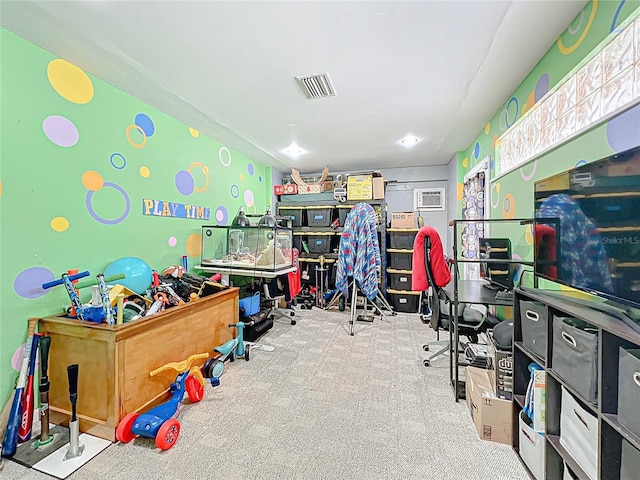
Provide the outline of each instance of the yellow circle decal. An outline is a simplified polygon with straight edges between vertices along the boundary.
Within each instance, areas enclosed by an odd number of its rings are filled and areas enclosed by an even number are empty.
[[[490,123],[487,123],[484,130],[486,135],[488,135],[490,131],[490,127],[491,127]]]
[[[69,227],[69,221],[64,217],[56,217],[51,220],[50,225],[53,230],[58,232],[62,232],[66,231]]]
[[[598,0],[593,0],[591,12],[586,26],[581,35],[575,43],[569,47],[567,47],[563,44],[562,37],[558,37],[557,43],[559,51],[563,54],[566,55],[570,54],[578,48],[581,44],[588,33],[595,17],[598,5]]]
[[[468,157],[465,157],[462,161],[462,166],[463,168],[467,168],[469,164],[469,162]]]
[[[144,131],[140,126],[134,124],[130,124],[126,129],[126,137],[128,141],[133,147],[138,148],[142,148],[146,145],[147,141],[147,136]],[[133,129],[135,129],[142,135],[143,139],[141,143],[135,143],[130,136]]]
[[[199,137],[200,133],[199,131],[190,127],[189,128],[189,133],[190,133],[192,137],[197,138]]]
[[[56,59],[49,63],[47,69],[47,75],[50,83],[57,93],[67,100],[77,104],[86,104],[93,98],[94,88],[90,79],[84,71],[76,66],[62,59]]]
[[[187,254],[191,257],[198,257],[201,255],[202,247],[202,238],[200,234],[191,234],[186,241],[186,250]]]
[[[239,178],[240,182],[244,182],[245,181],[245,177],[244,174],[240,174]]]
[[[98,172],[92,171],[88,171],[83,174],[82,178],[82,182],[85,187],[86,188],[91,191],[97,191],[101,189],[104,185],[104,181],[102,177]]]
[[[515,213],[516,209],[515,200],[512,194],[510,192],[504,196],[502,203],[502,213],[504,219],[511,219],[515,218]]]
[[[192,171],[194,167],[200,167],[206,179],[205,183],[203,187],[194,187],[194,191],[199,192],[203,192],[207,190],[209,185],[210,179],[208,169],[208,167],[200,162],[193,162],[188,168],[188,172],[193,175]]]
[[[533,234],[532,229],[533,231],[533,226],[529,226],[525,231],[525,241],[527,245],[533,245],[534,243]]]
[[[139,170],[140,175],[144,178],[148,178],[150,175],[150,170],[149,168],[145,166],[141,166]]]
[[[0,182],[0,197],[2,194],[2,182]]]

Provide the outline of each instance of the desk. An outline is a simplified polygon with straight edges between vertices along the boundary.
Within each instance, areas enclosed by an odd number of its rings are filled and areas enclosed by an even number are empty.
[[[210,273],[220,273],[227,276],[227,284],[229,275],[245,276],[249,277],[258,278],[272,279],[279,276],[287,274],[296,270],[296,267],[290,267],[282,269],[276,271],[272,270],[254,269],[208,266],[198,265],[194,268]]]
[[[454,329],[449,328],[450,343],[450,382],[453,389],[456,403],[460,398],[458,390],[464,385],[459,378],[459,358],[458,351],[459,337],[457,316],[453,316],[453,312],[457,312],[459,303],[475,304],[489,306],[513,306],[513,300],[496,299],[496,292],[482,286],[488,282],[481,280],[458,280],[454,276],[454,281],[449,283],[443,290],[449,301],[450,309],[449,316],[455,320],[453,321]]]

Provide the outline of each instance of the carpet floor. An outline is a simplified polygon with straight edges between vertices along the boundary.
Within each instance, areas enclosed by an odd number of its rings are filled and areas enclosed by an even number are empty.
[[[297,309],[297,325],[292,326],[282,318],[258,341],[276,347],[274,352],[253,350],[249,363],[241,359],[227,365],[219,387],[206,387],[204,400],[196,404],[185,403],[180,413],[181,433],[174,447],[161,453],[151,439],[139,438],[128,444],[113,444],[67,478],[74,480],[149,478],[192,479],[357,479],[491,479],[524,480],[529,478],[510,446],[479,440],[464,401],[456,403],[448,381],[448,359],[445,355],[433,361],[430,367],[423,366],[422,343],[435,339],[435,332],[420,322],[419,315],[400,313],[387,322],[377,316],[373,323],[356,323],[354,336],[348,335],[348,312]],[[47,475],[24,467],[12,461],[5,461],[0,477],[17,480],[52,479]]]

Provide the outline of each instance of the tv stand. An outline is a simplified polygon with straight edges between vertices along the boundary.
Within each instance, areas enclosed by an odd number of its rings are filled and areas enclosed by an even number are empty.
[[[565,296],[559,292],[549,291],[545,291],[545,295],[553,296],[557,298],[561,298],[565,301],[571,302],[583,306],[588,307],[616,318],[624,322],[639,333],[640,333],[640,318],[632,315],[630,311],[620,307],[604,302],[596,302],[581,298]],[[525,291],[536,291],[529,288],[521,287]],[[592,295],[597,296],[597,294]]]
[[[640,436],[628,429],[619,419],[620,409],[619,397],[621,382],[634,382],[627,376],[623,377],[620,368],[621,350],[634,351],[640,348],[640,333],[621,320],[622,310],[612,306],[575,298],[570,292],[518,288],[515,292],[514,306],[513,399],[514,408],[513,425],[513,448],[522,460],[523,450],[530,463],[523,459],[527,469],[541,467],[543,478],[552,479],[566,478],[566,469],[570,470],[571,478],[597,478],[601,480],[619,480],[623,470],[628,473],[634,458],[630,452],[625,469],[624,450],[640,455]],[[597,373],[598,385],[595,402],[588,398],[575,388],[575,378],[563,378],[557,371],[556,361],[566,352],[557,353],[558,342],[554,341],[554,324],[568,316],[588,324],[598,340],[593,366]],[[544,424],[544,436],[539,436],[539,448],[545,451],[544,459],[532,462],[531,447],[520,433],[519,415],[526,405],[527,390],[531,375],[529,367],[532,362],[537,363],[546,374],[546,414]],[[565,447],[563,442],[584,445],[587,441],[578,433],[570,428],[563,431],[563,418],[572,411],[563,406],[563,390],[571,395],[582,410],[595,420],[597,427],[591,436],[592,444],[597,446],[588,455],[595,464],[595,476],[586,474],[584,459],[576,460]],[[538,318],[546,318],[546,325],[538,341],[544,339],[544,359],[530,349],[531,337],[523,338],[523,318],[527,320],[526,310],[533,308],[532,304],[537,305]],[[583,366],[575,370],[576,379],[586,374]],[[630,404],[628,398],[622,402],[628,413]],[[522,437],[526,443],[521,444]]]

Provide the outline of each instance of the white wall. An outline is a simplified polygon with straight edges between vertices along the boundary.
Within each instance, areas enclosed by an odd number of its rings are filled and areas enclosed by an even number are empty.
[[[441,211],[422,212],[424,224],[433,226],[441,235],[443,242],[446,242],[448,227],[448,192],[449,186],[447,165],[437,166],[411,167],[379,170],[387,181],[386,193],[385,197],[389,214],[396,211],[414,211],[414,190],[424,188],[445,188],[445,210]]]
[[[447,165],[449,182],[448,181],[447,200],[447,209],[450,220],[461,218],[458,212],[459,208],[457,196],[457,156],[455,153]],[[453,228],[449,227],[447,231],[448,232],[447,236],[445,252],[450,256],[453,257]]]

